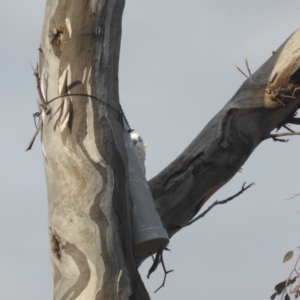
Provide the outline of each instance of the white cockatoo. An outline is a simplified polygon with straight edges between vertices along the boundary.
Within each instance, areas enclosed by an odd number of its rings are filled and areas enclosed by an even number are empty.
[[[131,138],[133,142],[135,149],[135,151],[137,155],[141,166],[144,173],[144,175],[146,170],[145,165],[146,153],[145,149],[147,146],[147,142],[145,145],[142,138],[138,133],[131,133]]]

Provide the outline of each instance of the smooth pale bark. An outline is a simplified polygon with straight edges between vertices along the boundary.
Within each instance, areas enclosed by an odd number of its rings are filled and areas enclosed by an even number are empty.
[[[50,251],[54,281],[54,299],[100,300],[115,299],[150,299],[138,273],[133,255],[131,241],[131,206],[127,176],[127,159],[123,137],[123,129],[118,113],[100,102],[87,96],[66,96],[50,102],[54,97],[67,94],[85,94],[100,98],[119,110],[118,87],[118,66],[121,32],[121,23],[124,0],[96,1],[48,0],[45,15],[40,48],[40,67],[41,89],[47,104],[43,105],[41,117],[43,123],[42,139],[48,194]]]
[[[121,31],[121,22],[124,0],[96,1],[48,0],[40,48],[40,66],[41,88],[47,103],[41,103],[42,141],[48,190],[50,251],[53,270],[55,299],[149,299],[137,270],[132,252],[131,221],[131,205],[128,184],[127,158],[123,138],[123,128],[117,113],[102,103],[87,96],[77,96],[73,94],[84,94],[100,98],[119,110],[118,89],[118,66]],[[271,131],[288,120],[299,107],[300,95],[297,89],[300,84],[300,32],[298,29],[272,56],[262,67],[245,82],[233,97],[177,159],[149,182],[161,218],[171,237],[193,218],[212,194],[232,178],[259,144],[268,137]],[[54,101],[50,100],[60,95],[66,95]]]
[[[251,77],[247,79],[233,97],[224,107],[206,126],[188,147],[167,167],[149,182],[161,219],[170,236],[178,231],[194,217],[209,198],[221,187],[225,184],[237,173],[256,147],[264,140],[269,137],[270,132],[275,128],[288,121],[299,107],[300,99],[300,93],[298,89],[300,85],[300,29],[298,29]],[[216,88],[220,88],[217,82],[223,78],[216,78]]]

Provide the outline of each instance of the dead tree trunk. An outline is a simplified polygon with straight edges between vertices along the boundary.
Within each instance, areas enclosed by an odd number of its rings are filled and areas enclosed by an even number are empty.
[[[127,157],[124,144],[118,92],[118,65],[121,31],[121,23],[124,0],[114,0],[60,1],[48,0],[46,9],[40,49],[40,112],[43,150],[48,191],[50,252],[53,269],[55,299],[116,299],[150,299],[138,273],[132,250],[131,223],[131,200],[129,195]],[[300,104],[300,30],[298,30],[279,48],[265,64],[242,85],[235,95],[176,160],[149,182],[161,218],[170,236],[177,232],[193,218],[212,194],[232,178],[245,162],[260,142],[270,137],[270,131],[289,122],[300,123],[293,117]]]

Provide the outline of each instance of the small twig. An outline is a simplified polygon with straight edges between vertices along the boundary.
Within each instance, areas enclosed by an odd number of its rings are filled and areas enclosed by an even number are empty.
[[[296,97],[283,94],[281,94],[279,95],[283,98],[288,98],[295,99]]]
[[[251,72],[248,62],[247,56],[245,59],[245,63],[249,74],[249,77],[252,75]]]
[[[43,125],[43,120],[42,120],[40,115],[41,115],[42,110],[46,112],[44,113],[48,113],[49,111],[47,108],[47,104],[42,93],[40,83],[39,70],[39,66],[38,63],[35,69],[32,67],[34,70],[34,75],[36,79],[37,88],[39,96],[39,98],[40,98],[38,102],[39,108],[39,112],[38,112],[33,115],[36,128],[36,130],[26,150],[27,151],[31,149],[38,134],[42,129]],[[39,125],[38,127],[37,127],[35,118],[38,117],[40,118]]]
[[[156,270],[159,264],[160,262],[161,264],[162,251],[164,250],[171,251],[171,250],[166,247],[162,250],[160,250],[157,252],[155,257],[154,259],[152,255],[153,263],[148,272],[147,278],[149,279],[151,274]]]
[[[294,133],[295,131],[291,129],[286,125],[281,126],[283,127],[289,131]]]
[[[275,138],[272,139],[276,142],[281,142],[285,143],[289,142],[289,139],[280,139],[275,137]]]
[[[158,266],[161,261],[161,256],[162,252],[160,251],[159,251],[156,253],[155,260],[152,255],[153,263],[148,272],[147,278],[149,279],[151,274],[156,270]]]
[[[250,77],[246,75],[237,65],[233,64],[233,66],[237,68],[239,72],[240,72],[247,78],[248,78]]]
[[[60,91],[60,95],[48,101],[46,101],[43,95],[40,83],[41,79],[39,76],[39,67],[38,63],[35,69],[31,64],[36,79],[36,83],[39,96],[38,104],[39,106],[39,112],[34,114],[34,118],[35,126],[37,129],[26,150],[26,151],[31,149],[37,135],[42,128],[43,124],[41,117],[41,112],[43,112],[47,115],[50,114],[48,119],[48,123],[58,113],[60,113],[58,118],[55,124],[55,129],[60,125],[60,131],[62,131],[68,123],[71,123],[69,119],[71,118],[72,112],[72,101],[71,96],[80,96],[87,97],[105,105],[107,107],[118,113],[118,116],[120,116],[120,122],[123,117],[128,127],[129,132],[135,131],[130,126],[128,121],[122,108],[116,109],[116,108],[100,98],[96,97],[92,95],[81,93],[70,93],[68,85],[67,86],[68,80],[68,70],[66,72],[63,84]],[[51,110],[51,107],[48,105],[58,99],[61,99],[61,103],[55,111],[53,114]],[[38,128],[35,121],[35,117],[40,117],[40,124]]]
[[[35,140],[35,139],[40,131],[42,127],[42,121],[39,126],[36,130],[30,142],[29,143],[29,144],[25,151],[27,151],[31,149]]]
[[[285,201],[294,199],[296,197],[300,195],[300,193],[296,194],[295,194],[290,198],[285,199]]]
[[[282,300],[283,300],[283,297],[286,293],[286,288],[285,288],[282,294],[281,299]]]
[[[40,103],[43,107],[45,110],[47,106],[47,104],[42,93],[40,84],[39,69],[39,65],[37,64],[36,68],[34,70],[34,75],[36,79],[37,88],[39,96],[41,103]]]
[[[296,86],[293,92],[292,96],[294,97],[295,93],[300,89],[300,86]]]
[[[192,220],[186,224],[181,227],[185,227],[188,226],[192,224],[198,220],[203,217],[215,206],[220,204],[224,204],[232,200],[237,197],[253,185],[255,184],[253,183],[252,183],[245,187],[246,182],[245,182],[242,187],[240,191],[232,196],[224,200],[220,201],[217,200],[213,203],[202,213]]]
[[[171,270],[167,271],[164,263],[163,256],[163,250],[160,250],[158,253],[160,252],[160,259],[163,267],[164,273],[164,278],[163,282],[160,287],[156,289],[154,293],[155,293],[163,287],[164,287],[167,275],[167,274],[172,272],[175,270]],[[166,248],[166,250],[170,250],[168,249]]]
[[[248,62],[248,59],[247,58],[243,59],[245,60],[246,67],[249,75],[245,74],[237,65],[233,64],[233,66],[237,68],[237,70],[241,73],[247,78],[248,78],[252,75],[251,72]]]
[[[122,269],[121,269],[118,276],[117,283],[117,290],[118,300],[121,300],[119,288],[120,281],[122,274]]]
[[[276,100],[281,104],[283,105],[281,106],[285,106],[285,105],[281,100],[276,97],[275,96],[275,100]]]
[[[278,139],[278,137],[291,136],[293,136],[300,135],[300,132],[284,132],[286,133],[270,134],[264,139],[272,138],[274,141],[287,142],[290,140],[288,139]]]
[[[281,300],[285,296],[284,300],[285,299],[290,299],[289,293],[290,294],[296,294],[295,297],[296,299],[299,295],[300,297],[300,292],[299,277],[300,273],[297,270],[298,265],[300,260],[300,256],[298,253],[298,256],[292,270],[286,280],[283,281],[279,283],[275,286],[275,291],[276,291],[273,295],[272,293],[271,299],[275,299],[275,297],[281,295]],[[283,261],[284,263],[291,259],[292,259],[295,250],[298,249],[300,250],[299,246],[293,250],[288,252],[284,257]],[[294,287],[293,285],[296,281],[298,278],[298,284]],[[296,277],[295,275],[292,279],[292,277],[295,272]],[[287,288],[290,286],[289,291]]]

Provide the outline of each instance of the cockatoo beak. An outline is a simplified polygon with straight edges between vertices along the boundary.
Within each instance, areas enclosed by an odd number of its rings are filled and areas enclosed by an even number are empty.
[[[144,145],[144,147],[145,149],[148,145],[147,141]]]
[[[137,143],[137,140],[133,140],[134,145],[138,144]]]

